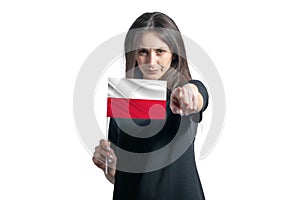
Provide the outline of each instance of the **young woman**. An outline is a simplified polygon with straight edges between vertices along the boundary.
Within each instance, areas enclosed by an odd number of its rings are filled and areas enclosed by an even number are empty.
[[[189,69],[183,40],[178,28],[173,20],[163,13],[156,12],[152,13],[145,13],[138,17],[129,29],[125,41],[126,78],[150,79],[155,80],[166,80],[168,89],[166,119],[162,122],[158,122],[161,126],[160,131],[149,129],[140,129],[143,131],[136,130],[141,137],[134,137],[125,131],[120,126],[130,121],[122,120],[112,118],[110,122],[109,131],[109,141],[101,140],[99,146],[96,147],[93,159],[94,164],[105,171],[107,162],[108,171],[105,175],[108,180],[114,184],[114,190],[113,199],[122,200],[204,200],[204,196],[195,161],[194,150],[194,140],[196,133],[198,124],[202,118],[202,113],[206,108],[208,104],[208,94],[206,88],[200,81],[192,80]],[[164,148],[166,145],[169,148],[156,160],[151,158],[142,161],[138,159],[134,162],[128,159],[120,153],[119,149],[126,151],[148,155],[147,153],[155,152]],[[122,170],[122,165],[137,165],[141,166],[150,164],[152,162],[163,163],[160,168],[142,171],[128,171]],[[133,121],[140,127],[145,127],[151,123],[151,120],[137,119]],[[149,137],[142,137],[143,133],[144,135],[150,134],[152,130],[158,132]]]

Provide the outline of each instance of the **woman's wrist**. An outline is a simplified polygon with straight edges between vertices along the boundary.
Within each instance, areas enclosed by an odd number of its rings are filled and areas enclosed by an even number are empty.
[[[115,177],[114,176],[109,174],[105,174],[106,177],[113,185],[115,181]]]

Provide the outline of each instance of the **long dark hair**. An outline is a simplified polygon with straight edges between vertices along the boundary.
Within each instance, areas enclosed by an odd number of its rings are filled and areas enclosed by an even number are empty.
[[[159,80],[166,80],[168,83],[168,89],[173,90],[174,88],[182,85],[191,79],[191,77],[186,57],[186,53],[184,43],[180,32],[177,26],[173,20],[165,14],[158,12],[154,12],[152,13],[145,13],[138,17],[129,29],[126,36],[125,41],[125,48],[126,70],[126,78],[141,78],[142,74],[139,69],[136,60],[136,55],[137,45],[143,33],[151,31],[156,33],[157,36],[168,45],[173,55],[173,57],[170,68],[168,70]]]

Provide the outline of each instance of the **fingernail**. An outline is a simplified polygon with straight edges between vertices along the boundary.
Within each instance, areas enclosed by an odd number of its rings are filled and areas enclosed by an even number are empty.
[[[106,151],[110,151],[112,149],[110,147],[106,147]]]
[[[113,161],[111,159],[107,159],[109,160],[107,161],[111,163]]]
[[[113,159],[112,158],[114,157],[110,154],[109,153],[109,158]]]
[[[179,113],[182,117],[184,114],[182,110],[181,109]]]

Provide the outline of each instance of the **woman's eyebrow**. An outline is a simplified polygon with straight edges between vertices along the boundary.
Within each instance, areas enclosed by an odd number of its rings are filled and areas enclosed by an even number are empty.
[[[151,49],[152,49],[156,50],[161,49],[169,50],[169,47],[138,47],[138,49],[148,49],[146,50]]]

